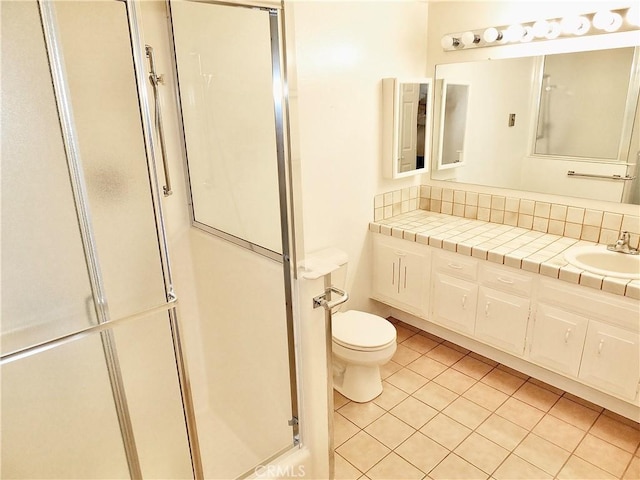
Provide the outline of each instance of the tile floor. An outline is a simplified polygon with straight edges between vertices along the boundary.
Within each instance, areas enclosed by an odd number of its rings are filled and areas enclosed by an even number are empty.
[[[382,368],[384,392],[373,401],[361,404],[352,402],[335,391],[334,435],[336,479],[526,479],[640,479],[640,425],[453,344],[397,321],[398,349],[391,362]]]

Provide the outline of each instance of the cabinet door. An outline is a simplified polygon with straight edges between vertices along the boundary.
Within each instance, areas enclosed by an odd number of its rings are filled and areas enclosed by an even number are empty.
[[[616,327],[591,320],[588,327],[579,375],[584,381],[608,391],[628,399],[635,399],[640,375],[640,336],[636,333]]]
[[[533,336],[529,356],[532,361],[569,375],[577,377],[587,329],[588,320],[584,317],[540,303],[538,304],[535,322],[533,326]]]
[[[411,251],[407,249],[397,248],[393,238],[378,238],[374,243],[373,288],[372,297],[388,304],[420,316],[425,316],[427,308],[429,269],[428,251],[425,247],[422,251]]]
[[[475,284],[437,272],[434,274],[432,302],[433,306],[431,320],[435,322],[465,333],[473,334],[474,330],[475,316],[478,288]]]
[[[480,339],[509,352],[519,355],[523,355],[529,314],[529,299],[516,296],[484,287],[479,288],[478,311],[475,326],[475,335]]]

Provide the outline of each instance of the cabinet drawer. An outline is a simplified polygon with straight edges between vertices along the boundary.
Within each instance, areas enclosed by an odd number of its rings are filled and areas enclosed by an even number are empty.
[[[446,254],[439,251],[434,257],[434,268],[439,271],[455,277],[473,281],[477,279],[478,262],[474,260],[459,254]]]
[[[528,297],[531,295],[533,280],[531,276],[513,271],[506,268],[499,268],[483,265],[480,272],[481,283],[496,289]]]

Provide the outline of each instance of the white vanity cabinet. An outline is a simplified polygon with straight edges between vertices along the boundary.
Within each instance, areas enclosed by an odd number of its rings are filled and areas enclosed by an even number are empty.
[[[429,261],[430,251],[424,246],[388,236],[375,235],[373,242],[373,267],[372,298],[419,316],[426,316],[428,301],[430,261]]]
[[[634,332],[597,321],[590,320],[584,346],[584,350],[580,367],[579,378],[590,384],[631,400],[636,398],[639,384],[640,370],[640,336]]]
[[[577,376],[579,370],[588,323],[588,319],[583,316],[559,309],[544,303],[539,302],[532,331],[532,338],[529,356],[534,362],[570,376]]]
[[[507,352],[519,355],[524,353],[528,322],[530,315],[530,302],[532,279],[530,275],[521,274],[508,267],[496,267],[483,264],[480,269],[480,286],[475,328],[475,336],[480,339]]]
[[[474,334],[478,288],[475,282],[477,275],[477,261],[460,256],[441,252],[435,252],[433,262],[433,273],[431,295],[432,301],[430,321],[434,322],[466,334]]]

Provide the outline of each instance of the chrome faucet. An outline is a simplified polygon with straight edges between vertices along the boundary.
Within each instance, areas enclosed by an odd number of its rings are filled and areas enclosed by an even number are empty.
[[[621,253],[634,255],[638,255],[638,250],[630,247],[629,243],[630,239],[630,235],[628,231],[622,231],[620,236],[616,243],[608,245],[607,248],[608,250]]]

